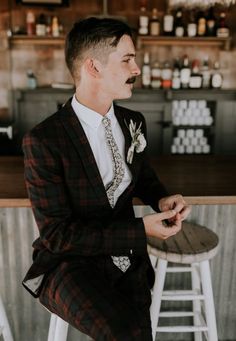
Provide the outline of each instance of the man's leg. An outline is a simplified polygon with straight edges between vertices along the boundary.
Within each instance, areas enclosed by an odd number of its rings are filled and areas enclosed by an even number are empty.
[[[49,310],[57,314],[82,332],[89,335],[96,341],[152,341],[149,313],[149,304],[145,304],[139,309],[133,301],[132,296],[133,295],[132,288],[127,289],[127,285],[130,281],[127,274],[127,283],[122,284],[122,280],[115,286],[106,278],[101,270],[95,263],[87,261],[83,263],[75,261],[61,264],[55,271],[50,274],[46,280],[45,285],[41,293],[40,298],[41,303],[46,306]]]

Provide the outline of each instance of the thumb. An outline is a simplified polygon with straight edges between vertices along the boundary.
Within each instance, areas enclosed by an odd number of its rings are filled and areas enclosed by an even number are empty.
[[[160,213],[159,214],[159,218],[160,220],[164,220],[172,218],[176,216],[176,211],[174,210],[170,210]]]

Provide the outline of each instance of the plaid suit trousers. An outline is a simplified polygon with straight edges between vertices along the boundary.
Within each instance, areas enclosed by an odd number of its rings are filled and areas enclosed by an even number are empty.
[[[88,335],[94,340],[99,341],[152,341],[149,309],[151,300],[149,286],[143,287],[143,271],[139,271],[134,261],[130,267],[120,280],[113,280],[106,273],[106,262],[112,262],[110,257],[97,257],[94,260],[81,258],[77,261],[63,263],[51,273],[48,276],[46,280],[40,296],[40,302],[50,310],[69,322],[75,328]],[[121,271],[117,268],[117,276],[121,276]],[[137,270],[142,280],[138,281]],[[144,291],[146,291],[146,300],[145,298]]]

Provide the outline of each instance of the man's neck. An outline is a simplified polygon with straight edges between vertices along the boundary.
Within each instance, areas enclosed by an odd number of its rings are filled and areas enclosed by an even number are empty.
[[[102,115],[102,116],[106,115],[110,108],[112,104],[112,101],[104,96],[104,94],[100,94],[99,91],[85,91],[79,87],[78,88],[77,86],[75,95],[78,102],[98,113]]]

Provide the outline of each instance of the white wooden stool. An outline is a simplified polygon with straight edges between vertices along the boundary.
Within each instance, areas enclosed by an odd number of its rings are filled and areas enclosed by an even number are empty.
[[[153,289],[152,303],[150,309],[152,325],[153,341],[158,332],[176,333],[180,332],[194,333],[194,341],[202,341],[203,332],[208,341],[218,341],[212,285],[210,271],[209,260],[215,256],[218,250],[219,244],[218,236],[212,231],[205,227],[184,221],[182,230],[176,235],[164,241],[156,238],[148,238],[148,250],[155,272],[155,281]],[[169,272],[173,273],[190,272],[191,278],[192,290],[164,290],[165,276]],[[192,311],[182,312],[184,311],[161,311],[161,301],[192,301]],[[193,325],[176,325],[158,326],[159,318],[169,318],[188,317],[193,316]]]
[[[13,338],[10,327],[5,310],[1,297],[0,295],[0,339],[2,335],[4,341],[13,341]]]
[[[69,324],[65,321],[55,314],[51,313],[50,323],[49,328],[48,337],[48,341],[66,341],[67,339],[68,330]]]

